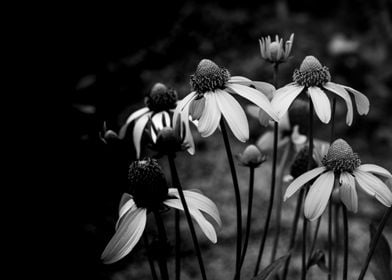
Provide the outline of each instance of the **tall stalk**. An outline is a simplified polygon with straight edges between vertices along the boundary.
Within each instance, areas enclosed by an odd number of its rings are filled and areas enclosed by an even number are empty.
[[[340,236],[339,217],[339,212],[340,204],[336,202],[334,209],[335,209],[334,214],[334,222],[333,220],[334,226],[334,233],[335,242],[332,264],[333,279],[337,279],[338,272],[339,268],[338,264],[340,247]]]
[[[180,280],[181,268],[181,259],[180,252],[181,244],[180,225],[180,212],[179,210],[175,210],[175,278],[176,280]]]
[[[143,239],[144,245],[146,249],[148,261],[150,268],[151,272],[151,276],[153,280],[158,280],[158,277],[155,268],[153,259],[152,259],[149,247],[149,243],[147,234],[146,231],[143,235]]]
[[[161,216],[158,209],[153,211],[154,214],[157,226],[159,237],[161,244],[166,244],[167,242],[167,237],[165,227]],[[164,252],[159,256],[159,260],[158,262],[161,274],[161,278],[164,280],[169,280],[169,276],[168,271],[166,257]]]
[[[345,205],[343,204],[340,206],[342,207],[343,221],[344,242],[344,252],[343,271],[343,280],[347,280],[348,268],[348,241],[349,243],[348,236],[348,226],[347,209]]]

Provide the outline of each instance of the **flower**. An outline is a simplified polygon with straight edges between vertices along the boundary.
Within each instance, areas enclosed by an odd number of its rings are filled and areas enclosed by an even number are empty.
[[[104,263],[109,264],[118,261],[127,255],[134,247],[140,239],[146,226],[147,217],[148,211],[155,211],[165,206],[181,210],[183,210],[183,208],[178,191],[173,188],[168,188],[166,180],[161,168],[155,159],[147,159],[133,162],[130,167],[129,173],[130,189],[130,193],[124,193],[121,199],[119,207],[119,217],[116,226],[116,231],[104,250],[101,257]],[[217,207],[210,199],[199,193],[192,191],[184,191],[184,195],[191,214],[209,240],[216,244],[217,238],[215,230],[211,223],[203,216],[202,212],[211,216],[220,227],[221,221]]]
[[[376,176],[392,179],[391,173],[382,167],[372,164],[362,164],[357,154],[355,154],[350,146],[343,139],[337,139],[331,145],[327,153],[322,160],[322,166],[313,169],[296,178],[288,187],[284,196],[284,200],[288,199],[304,185],[314,179],[317,178],[311,186],[305,200],[304,209],[305,217],[311,220],[314,220],[321,216],[327,205],[334,187],[334,184],[339,190],[339,195],[341,200],[349,211],[357,212],[358,206],[358,202],[356,184],[365,192],[374,197],[385,206],[391,207],[392,203],[392,192],[382,180]]]
[[[250,167],[255,168],[259,167],[262,163],[266,161],[266,158],[255,145],[248,145],[243,152],[236,156],[241,165]]]
[[[294,34],[291,34],[290,38],[283,46],[283,41],[281,37],[280,40],[277,34],[275,37],[275,41],[271,42],[271,40],[270,36],[259,39],[260,48],[261,56],[263,59],[271,63],[281,63],[286,61],[289,57],[293,43],[294,39]]]
[[[350,93],[353,94],[358,113],[361,115],[367,114],[369,110],[369,101],[367,97],[358,91],[350,87],[331,82],[331,77],[328,69],[326,66],[322,66],[318,59],[313,56],[306,56],[299,69],[295,69],[293,76],[293,82],[277,90],[271,103],[280,118],[288,109],[292,103],[300,93],[306,91],[310,97],[317,115],[323,123],[328,123],[331,118],[331,107],[329,99],[325,92],[327,91],[340,97],[346,102],[347,110],[346,121],[347,125],[351,125],[353,120],[353,107]]]
[[[174,122],[180,118],[185,124],[185,128],[189,127],[189,115],[192,120],[197,120],[197,127],[202,137],[209,137],[217,128],[221,119],[221,114],[225,118],[230,128],[237,139],[245,143],[249,138],[249,130],[247,118],[241,106],[234,98],[231,94],[237,94],[249,100],[261,108],[275,120],[277,121],[278,119],[268,99],[262,92],[274,91],[274,87],[268,83],[258,82],[254,82],[246,78],[239,76],[230,77],[228,70],[220,67],[209,59],[202,59],[199,64],[194,75],[191,76],[191,84],[193,91],[180,101],[179,101],[174,113]],[[249,86],[253,86],[257,89],[255,89]]]
[[[156,83],[152,88],[149,94],[145,99],[146,106],[136,111],[129,116],[125,123],[121,128],[119,134],[119,138],[123,139],[125,136],[129,125],[135,120],[135,124],[133,130],[133,141],[136,151],[136,157],[140,159],[141,147],[141,142],[143,133],[150,119],[156,129],[160,129],[164,127],[171,127],[172,125],[170,114],[176,106],[177,100],[178,100],[176,91],[167,87],[161,83]],[[193,140],[189,131],[186,138],[190,146],[189,153],[190,151],[192,154]]]

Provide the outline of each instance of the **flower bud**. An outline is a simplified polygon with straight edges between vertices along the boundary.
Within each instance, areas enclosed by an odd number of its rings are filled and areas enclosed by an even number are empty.
[[[266,158],[255,145],[249,145],[245,148],[244,152],[237,155],[237,159],[238,159],[241,165],[255,168],[261,165],[266,159]]]
[[[265,60],[271,63],[281,63],[287,61],[290,55],[293,42],[294,38],[294,34],[291,34],[290,39],[284,44],[283,45],[283,40],[276,35],[275,37],[275,41],[271,42],[271,40],[270,36],[269,36],[259,39],[261,57]]]
[[[157,139],[154,148],[156,150],[163,154],[174,154],[179,151],[181,151],[185,149],[183,142],[179,134],[179,132],[174,129],[170,127],[165,127],[158,131]]]
[[[152,88],[149,94],[145,99],[145,103],[147,107],[149,107],[150,110],[154,112],[167,111],[176,107],[176,103],[178,99],[177,92],[173,89],[167,88],[167,86],[161,83],[156,83]]]

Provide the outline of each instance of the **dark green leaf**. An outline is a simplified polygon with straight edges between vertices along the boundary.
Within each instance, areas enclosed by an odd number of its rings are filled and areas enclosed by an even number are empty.
[[[374,254],[370,263],[370,269],[377,280],[392,279],[391,262],[391,250],[387,240],[383,234],[379,238]],[[371,239],[372,241],[377,229],[373,222],[370,226],[370,231]]]
[[[282,267],[288,258],[289,258],[290,254],[286,254],[288,255],[283,256],[276,260],[268,266],[260,273],[255,277],[251,279],[253,280],[265,280],[267,279],[275,273],[278,269]]]

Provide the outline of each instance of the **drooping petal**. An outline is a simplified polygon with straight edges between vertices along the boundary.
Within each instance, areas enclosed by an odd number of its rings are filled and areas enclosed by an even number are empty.
[[[329,123],[329,122],[331,118],[331,107],[330,102],[326,94],[318,87],[309,87],[308,90],[310,96],[316,113],[320,120],[324,123]]]
[[[295,84],[291,83],[281,88],[277,89],[273,98],[271,102],[271,104],[279,118],[281,118],[288,110],[290,106],[298,95],[301,93],[304,88],[304,86],[299,86]]]
[[[191,104],[190,103],[189,113],[193,120],[199,120],[204,110],[205,102],[205,98],[199,98],[201,99],[197,99],[193,100]]]
[[[310,188],[305,200],[304,207],[304,211],[305,217],[312,221],[320,217],[324,211],[328,203],[334,184],[334,173],[330,171],[319,176]]]
[[[322,164],[322,160],[327,153],[330,146],[331,145],[327,142],[320,140],[315,140],[314,143],[314,150],[313,155],[316,162],[318,166],[321,166]]]
[[[217,104],[220,110],[227,122],[235,137],[242,142],[246,142],[249,138],[249,127],[247,119],[245,113],[239,103],[231,95],[226,92],[222,90],[217,90],[214,96],[215,96]]]
[[[362,171],[363,170],[356,169],[353,173],[358,184],[365,192],[374,197],[384,205],[391,208],[392,202],[392,193],[390,189],[378,178],[370,173]]]
[[[189,147],[187,150],[192,156],[195,152],[195,147],[193,137],[190,129],[189,120],[189,111],[190,107],[189,105],[192,103],[188,103],[188,106],[186,106],[185,107],[182,112],[181,111],[180,118],[177,120],[184,124],[185,125],[180,124],[181,134],[184,135],[184,141]],[[196,97],[196,95],[194,95],[192,99],[188,102],[192,102]],[[176,124],[174,121],[172,123]]]
[[[344,86],[342,85],[343,87],[354,95],[354,98],[359,115],[364,115],[368,114],[370,105],[369,99],[363,94],[360,92],[350,87]]]
[[[341,201],[344,203],[348,210],[352,211],[352,212],[356,213],[358,209],[358,200],[354,177],[350,174],[346,172],[342,172],[340,176],[340,183],[341,185],[339,189],[339,193]]]
[[[104,263],[108,264],[113,263],[121,259],[127,255],[134,247],[140,239],[145,228],[146,224],[147,214],[147,210],[143,208],[134,208],[135,210],[127,212],[123,218],[119,226],[114,235],[107,245],[101,256]]]
[[[165,111],[163,113],[162,122],[165,127],[172,127],[171,118],[169,113]]]
[[[241,76],[233,76],[229,79],[228,83],[236,83],[245,85],[249,86],[252,82],[253,81],[245,77]]]
[[[131,114],[128,118],[125,123],[121,128],[119,134],[119,138],[122,139],[124,138],[128,127],[131,122],[136,119],[147,113],[150,109],[148,107],[144,107],[140,109]]]
[[[305,144],[307,140],[307,136],[300,133],[299,130],[299,126],[297,125],[295,125],[293,129],[293,131],[291,135],[291,140],[295,146],[300,147],[301,147]],[[299,150],[298,148],[297,150]]]
[[[349,94],[344,88],[338,84],[333,83],[331,82],[327,82],[323,87],[332,92],[336,94],[342,98],[346,102],[347,110],[346,121],[347,125],[351,126],[353,119],[353,106],[350,95]]]
[[[119,217],[116,223],[116,224],[115,228],[117,229],[119,224],[125,213],[129,211],[135,204],[135,203],[131,195],[127,193],[124,193],[120,201],[119,208]]]
[[[133,131],[133,141],[135,146],[136,152],[136,157],[139,158],[140,158],[141,146],[141,141],[143,132],[146,125],[152,113],[151,112],[141,116],[136,122]]]
[[[189,103],[197,96],[197,93],[196,92],[192,92],[189,94],[181,100],[177,102],[177,105],[174,112],[173,117],[173,124],[175,124],[180,115],[180,113],[185,109],[183,108],[189,107]],[[188,116],[185,120],[184,118],[183,121],[188,120]]]
[[[162,129],[164,127],[163,122],[163,113],[165,112],[159,112],[155,114],[154,114],[151,119],[152,123],[156,129],[158,131]]]
[[[371,164],[363,164],[358,167],[358,170],[365,171],[363,172],[368,172],[387,178],[392,178],[392,174],[387,170],[384,168],[377,165]]]
[[[202,137],[207,137],[213,134],[217,128],[219,124],[221,116],[221,112],[216,101],[215,95],[216,93],[209,92],[204,94],[204,98],[206,99],[203,113],[199,120],[198,127],[198,129]]]
[[[284,197],[284,201],[285,201],[289,198],[296,192],[304,185],[317,176],[324,172],[327,169],[324,167],[320,167],[313,169],[303,174],[297,178],[290,184],[286,190]]]
[[[241,85],[239,84],[228,84],[227,87],[232,90],[239,95],[247,99],[265,111],[274,121],[278,121],[279,119],[275,111],[267,97],[262,93],[257,90],[250,87]]]

